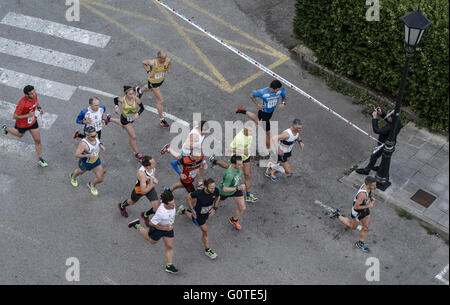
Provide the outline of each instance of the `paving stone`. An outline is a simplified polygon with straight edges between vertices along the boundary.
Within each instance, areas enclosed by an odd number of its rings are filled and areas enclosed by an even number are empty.
[[[449,186],[449,176],[448,172],[443,172],[436,176],[433,180],[433,182],[436,182],[445,185]]]
[[[415,136],[413,137],[407,142],[411,145],[417,148],[421,148],[422,146],[426,144],[426,142],[423,138],[419,138]]]
[[[406,161],[406,162],[402,165],[408,168],[417,170],[418,172],[425,164],[425,163],[414,158],[410,158],[410,159]]]
[[[402,189],[403,190],[411,194],[410,198],[411,197],[420,189],[422,189],[417,184],[410,182],[409,182],[403,186]]]
[[[449,216],[448,215],[444,213],[444,212],[432,205],[433,206],[428,207],[423,214],[426,217],[436,222],[439,222],[441,219],[443,215]]]
[[[418,172],[412,177],[410,181],[420,186],[422,190],[423,189],[426,189],[431,181],[431,179]]]
[[[449,228],[449,216],[448,214],[444,214],[438,222],[439,224],[447,228]]]
[[[423,162],[426,163],[432,158],[434,154],[425,149],[421,149],[415,154],[413,158],[414,158]]]
[[[425,176],[430,178],[434,178],[438,176],[440,171],[434,168],[429,165],[425,164],[419,171],[419,173],[423,174]]]
[[[432,205],[443,212],[448,214],[449,208],[449,204],[448,200],[446,200],[442,198],[438,198]]]
[[[447,158],[439,157],[435,155],[426,163],[434,168],[439,169],[440,169],[444,167],[448,167],[449,166],[448,157],[447,155]]]
[[[443,194],[447,189],[448,191],[448,186],[443,185],[439,183],[432,183],[426,187],[432,193],[436,195],[438,195]]]

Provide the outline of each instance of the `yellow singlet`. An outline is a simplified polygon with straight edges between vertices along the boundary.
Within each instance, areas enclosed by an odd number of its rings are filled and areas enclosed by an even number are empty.
[[[161,83],[164,80],[168,66],[167,60],[163,65],[161,65],[159,64],[158,59],[154,59],[155,64],[152,68],[152,71],[150,71],[154,74],[153,78],[148,77],[148,81],[153,84]]]

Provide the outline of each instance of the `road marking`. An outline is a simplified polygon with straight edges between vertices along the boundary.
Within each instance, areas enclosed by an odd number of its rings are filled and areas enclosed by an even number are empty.
[[[334,212],[332,211],[336,210],[324,204],[320,201],[319,200],[315,200],[315,202],[314,203],[320,206],[326,210],[330,212]]]
[[[2,20],[0,23],[11,26],[44,34],[92,46],[103,48],[107,45],[111,38],[111,36],[106,35],[82,29],[38,18],[20,14],[17,14],[13,12],[9,12]]]
[[[169,24],[166,22],[148,17],[132,12],[101,3],[91,0],[80,0],[81,5],[97,15],[103,18],[152,48],[158,50],[162,49],[160,46],[156,45],[133,31],[106,14],[91,6],[92,5],[118,12],[124,15],[126,14],[138,18],[161,24]],[[257,72],[246,79],[232,86],[226,81],[219,81],[189,64],[173,54],[167,51],[166,54],[176,62],[184,66],[194,73],[210,82],[219,88],[229,93],[232,93],[246,85],[257,78],[265,74],[260,71]],[[286,55],[267,45],[259,41],[253,37],[219,18],[220,23],[228,27],[232,30],[246,38],[264,47],[261,53],[268,54],[279,59],[274,63],[268,66],[271,70],[288,61],[290,58]],[[199,9],[201,13],[203,13],[214,19],[218,19],[214,15],[198,7],[192,7],[195,9]],[[190,30],[180,26],[179,30],[186,32],[188,31],[194,33]],[[198,30],[197,34],[203,35],[205,34]],[[255,50],[257,49],[250,47],[246,47]],[[193,5],[189,3],[185,3],[191,6]],[[216,72],[219,71],[215,68]]]
[[[16,104],[11,103],[1,100],[0,101],[0,117],[2,121],[7,120],[12,120],[12,117],[14,113],[16,106]],[[58,116],[55,114],[53,114],[45,112],[44,115],[37,115],[38,123],[39,123],[39,127],[46,130],[50,129],[53,124]]]
[[[83,86],[82,86],[77,87],[81,90],[90,92],[107,97],[111,98],[115,98],[119,95],[115,95],[105,92],[96,89]],[[165,112],[163,112],[164,117],[180,123],[181,124],[189,127],[189,123],[177,117]],[[153,113],[158,114],[158,110],[156,108],[146,105],[144,105],[144,109],[148,111]]]
[[[25,157],[31,159],[32,155],[35,151],[35,145],[27,144],[23,142],[16,140],[10,139],[3,136],[1,136],[0,139],[0,152],[8,154],[12,154],[16,155],[20,157]],[[9,138],[12,135],[8,135]]]
[[[77,72],[87,73],[95,61],[93,60],[49,49],[21,42],[0,37],[0,53],[14,56],[58,67]]]
[[[438,274],[434,277],[438,280],[447,285],[449,285],[449,281],[448,280],[444,278],[445,274],[449,271],[449,265],[445,266],[443,270]]]
[[[25,85],[30,85],[34,86],[37,93],[52,97],[59,99],[69,101],[76,89],[76,87],[58,82],[53,81],[10,70],[0,67],[0,84],[20,89],[22,90]]]

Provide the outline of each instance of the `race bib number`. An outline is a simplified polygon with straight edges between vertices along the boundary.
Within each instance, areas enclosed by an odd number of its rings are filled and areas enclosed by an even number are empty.
[[[278,100],[276,99],[274,100],[272,100],[268,101],[267,106],[268,108],[272,108],[276,106],[278,102]]]
[[[129,122],[133,122],[134,120],[134,115],[128,115],[127,118],[128,123]]]
[[[165,76],[165,72],[159,72],[161,73],[156,73],[154,76],[155,79],[159,79],[164,77]]]
[[[98,156],[95,156],[97,157],[90,159],[92,158],[88,158],[86,162],[90,164],[91,164],[95,163],[98,159]]]
[[[200,212],[201,214],[205,214],[209,213],[209,212],[212,208],[213,205],[210,205],[212,206],[202,207]]]
[[[35,115],[31,116],[33,117],[28,117],[27,122],[27,124],[31,124],[34,120],[35,119]]]
[[[199,169],[195,170],[194,170],[189,173],[189,177],[191,178],[195,178],[197,176],[198,170]]]

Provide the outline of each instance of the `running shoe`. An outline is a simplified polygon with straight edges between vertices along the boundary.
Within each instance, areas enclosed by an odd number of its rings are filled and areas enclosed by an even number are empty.
[[[161,127],[166,128],[170,127],[169,126],[169,125],[165,119],[161,119],[163,120],[160,120],[160,123]]]
[[[169,153],[170,149],[170,144],[165,144],[164,146],[160,151],[161,155],[163,155]]]
[[[70,177],[72,186],[74,187],[78,187],[78,183],[75,177],[75,180],[73,177],[73,173],[71,173]]]
[[[147,217],[149,216],[145,217],[145,212],[141,212],[140,215],[143,220],[146,227],[148,228],[150,227],[149,222],[149,217]]]
[[[177,216],[179,216],[183,215],[185,211],[185,207],[182,205],[180,205],[177,212]]]
[[[97,196],[98,196],[98,190],[93,186],[91,186],[91,182],[87,182],[89,183],[87,185],[90,190],[92,194],[92,195]]]
[[[4,123],[1,127],[3,136],[7,136],[8,135],[8,131],[6,129],[7,127]]]
[[[74,140],[79,137],[80,133],[81,134],[80,130],[77,129],[74,134],[73,137]]]
[[[231,218],[229,220],[231,224],[235,225],[234,226],[237,230],[241,230],[242,228],[238,221],[239,220],[233,220],[235,219]]]
[[[243,107],[239,107],[235,112],[237,114],[242,113],[240,114],[245,114],[246,112],[246,111]]]
[[[215,259],[217,256],[217,254],[210,249],[206,250],[204,251],[206,252],[204,252],[206,256],[207,256],[211,259]]]
[[[252,193],[250,193],[250,194],[246,196],[245,201],[248,202],[249,202],[253,203],[258,201],[259,199]]]
[[[333,210],[332,213],[331,218],[339,218],[337,217],[341,216],[341,214],[339,210],[337,209]]]
[[[41,158],[38,160],[38,165],[42,167],[43,168],[47,167],[48,165],[46,162],[46,161]]]
[[[136,86],[135,89],[135,95],[138,96],[139,100],[141,98],[143,94],[140,89],[139,86]]]
[[[210,156],[209,160],[209,164],[210,168],[214,168],[216,167],[215,160],[216,162],[215,157],[215,155],[214,154]]]
[[[107,124],[109,123],[111,118],[111,114],[107,114],[106,117],[105,121],[105,125],[109,125]]]
[[[122,208],[122,206],[120,202],[119,201],[118,206],[119,210],[121,215],[126,218],[128,217],[128,212],[127,214],[126,208]]]
[[[137,229],[137,225],[141,223],[140,222],[139,219],[136,219],[128,223],[128,228],[133,228]]]
[[[136,153],[135,156],[138,160],[142,160],[143,159],[143,155],[140,153]]]
[[[356,247],[360,249],[364,252],[366,253],[370,253],[370,249],[366,246],[364,242],[357,241],[355,244]]]
[[[274,182],[277,182],[278,180],[279,179],[275,176],[274,172],[275,172],[272,168],[268,167],[265,172],[265,176],[269,178]]]
[[[175,274],[178,273],[178,269],[175,268],[173,264],[167,264],[165,268],[165,271],[169,273]]]

